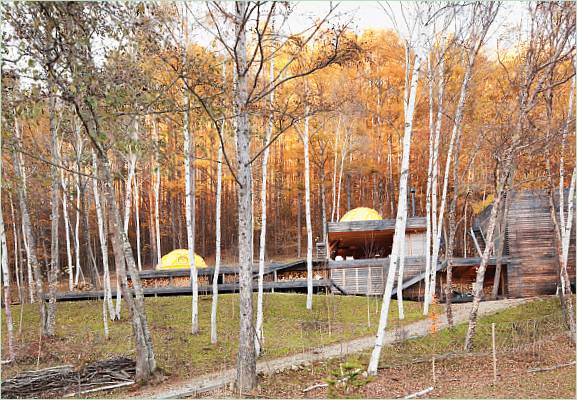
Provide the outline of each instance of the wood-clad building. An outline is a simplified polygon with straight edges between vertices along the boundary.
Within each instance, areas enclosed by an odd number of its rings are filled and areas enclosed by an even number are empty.
[[[550,213],[548,193],[542,190],[513,191],[509,195],[509,210],[505,226],[504,247],[504,256],[508,258],[508,262],[503,271],[505,295],[509,297],[527,297],[555,293],[559,282],[559,270],[558,257],[556,249],[553,224]],[[480,246],[484,249],[488,222],[492,207],[489,206],[479,214],[474,227]],[[575,218],[573,218],[568,265],[568,271],[573,284],[575,280]],[[557,216],[559,212],[559,203],[557,195],[555,200]],[[565,205],[566,211],[568,191],[565,191]],[[498,236],[495,240],[495,248],[500,240]]]
[[[382,295],[384,286],[387,277],[395,227],[395,220],[387,220],[351,221],[328,223],[329,256],[328,265],[331,280],[341,293],[348,294]],[[426,219],[421,216],[407,219],[405,244],[406,254],[404,270],[404,281],[421,280],[425,269],[425,241]]]

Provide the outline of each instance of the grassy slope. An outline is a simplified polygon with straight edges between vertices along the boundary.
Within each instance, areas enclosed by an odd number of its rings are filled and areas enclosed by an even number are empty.
[[[211,296],[201,296],[199,308],[201,333],[193,337],[190,333],[191,297],[146,298],[147,315],[153,338],[155,352],[159,366],[174,377],[184,378],[234,366],[237,347],[238,324],[238,295],[219,295],[218,331],[219,343],[215,346],[210,344],[210,318]],[[372,334],[376,328],[380,300],[349,296],[315,295],[313,311],[306,311],[304,295],[266,293],[265,298],[265,338],[264,357],[273,358],[303,351],[319,345],[332,343]],[[122,309],[123,320],[110,323],[110,340],[106,341],[103,336],[101,301],[59,303],[57,311],[57,337],[53,339],[42,339],[39,368],[65,364],[75,365],[119,355],[130,355],[134,348],[126,307]],[[20,348],[17,362],[3,368],[2,377],[11,376],[20,371],[36,368],[39,344],[38,334],[39,320],[37,305],[24,305],[22,333],[17,339]],[[405,324],[422,318],[418,303],[405,302]],[[391,326],[398,326],[397,305],[395,301],[391,306]],[[20,316],[20,306],[14,306],[13,313],[17,332]],[[367,313],[370,309],[371,329],[367,325]],[[3,350],[6,344],[6,338],[3,334]],[[2,334],[6,331],[3,323]]]
[[[465,358],[457,358],[441,362],[437,365],[439,377],[450,371],[450,377],[457,381],[439,382],[436,386],[434,397],[454,397],[458,398],[487,397],[544,397],[575,396],[575,367],[561,369],[549,372],[536,374],[526,374],[527,368],[542,365],[553,365],[568,361],[561,358],[574,359],[574,347],[566,339],[557,344],[550,344],[559,351],[552,351],[545,346],[543,350],[548,357],[541,356],[529,361],[527,352],[521,352],[499,355],[499,384],[493,387],[490,356],[473,360]],[[395,344],[384,348],[381,357],[381,367],[392,367],[381,371],[376,382],[372,382],[357,396],[362,397],[395,397],[418,391],[432,384],[430,376],[430,362],[422,363],[411,362],[417,359],[430,359],[432,355],[462,350],[467,324],[463,323],[450,330],[443,330],[425,337],[409,340],[401,344]],[[280,376],[265,377],[261,385],[263,390],[258,394],[267,397],[303,397],[302,389],[325,379],[334,371],[338,369],[343,359],[335,359],[320,363],[316,363],[302,371],[290,371]],[[481,330],[495,322],[499,326],[509,326],[514,322],[543,318],[560,312],[559,302],[557,298],[546,298],[521,305],[492,315],[479,318]],[[366,367],[370,353],[364,352],[347,358],[348,361]],[[479,335],[475,343],[476,351],[487,351],[491,343]],[[558,333],[559,327],[553,325],[543,327],[543,335]],[[520,359],[528,365],[517,365],[507,368],[510,359]],[[308,393],[313,397],[326,397],[326,389]],[[534,361],[538,365],[530,365]]]

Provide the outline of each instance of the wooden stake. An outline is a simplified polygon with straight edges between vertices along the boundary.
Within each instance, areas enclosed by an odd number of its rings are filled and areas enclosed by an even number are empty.
[[[496,344],[496,338],[495,327],[495,323],[492,323],[491,328],[492,326],[492,345],[493,365],[493,383],[496,384],[497,382],[497,365]]]
[[[436,384],[436,371],[435,358],[433,355],[432,360],[432,371],[433,383]]]

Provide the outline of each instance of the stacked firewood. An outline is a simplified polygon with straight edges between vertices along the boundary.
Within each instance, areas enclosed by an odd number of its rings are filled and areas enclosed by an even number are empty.
[[[5,398],[38,398],[61,397],[71,397],[77,394],[88,393],[130,385],[134,384],[135,368],[135,362],[127,358],[120,357],[88,364],[83,368],[76,371],[69,365],[60,366],[33,371],[22,372],[14,377],[3,381],[0,387],[1,396]]]

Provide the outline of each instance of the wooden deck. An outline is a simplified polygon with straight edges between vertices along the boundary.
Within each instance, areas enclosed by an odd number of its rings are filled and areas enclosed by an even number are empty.
[[[191,296],[191,286],[183,286],[181,287],[171,287],[143,288],[144,297],[171,296]],[[103,291],[88,291],[84,292],[66,292],[57,294],[56,301],[71,301],[98,300],[102,299],[104,294]],[[296,280],[292,281],[264,282],[263,287],[265,291],[269,291],[273,289],[276,291],[285,291],[307,289],[307,284],[306,280]],[[218,284],[219,293],[236,293],[239,289],[239,283],[234,283],[230,284]],[[332,286],[330,280],[323,279],[313,280],[313,288],[317,289],[324,288],[328,288]],[[199,286],[199,295],[206,295],[212,293],[212,286]],[[112,290],[112,297],[116,297],[116,290]],[[257,290],[257,286],[253,284],[253,291]]]

